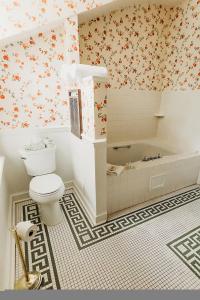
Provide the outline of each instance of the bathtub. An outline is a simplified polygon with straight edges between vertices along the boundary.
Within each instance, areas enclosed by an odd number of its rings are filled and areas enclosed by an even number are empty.
[[[107,190],[108,214],[142,203],[149,200],[197,183],[197,181],[200,169],[200,152],[196,151],[191,153],[177,153],[176,151],[172,151],[160,142],[152,140],[144,140],[135,142],[112,144],[108,145],[107,154],[107,159],[108,163],[116,165],[125,165],[130,162],[131,162],[132,169],[126,169],[119,175],[107,175]],[[141,161],[146,156],[155,156],[160,154],[162,158],[148,161]]]

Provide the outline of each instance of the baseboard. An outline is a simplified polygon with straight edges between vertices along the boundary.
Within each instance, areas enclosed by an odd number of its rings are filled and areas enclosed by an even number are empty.
[[[15,275],[15,243],[14,238],[11,231],[9,231],[8,246],[8,270],[9,274],[8,279],[8,285],[7,289],[12,290],[14,289]],[[9,229],[12,228],[13,224],[15,223],[14,216],[14,208],[15,210],[14,203],[11,195],[9,198]]]
[[[92,223],[94,225],[96,225],[96,217],[95,213],[93,209],[89,203],[88,199],[86,197],[78,186],[74,180],[73,183],[73,189],[78,199],[79,203],[83,209],[89,219]]]
[[[88,199],[86,197],[78,186],[74,180],[73,182],[73,188],[75,193],[78,198],[78,200],[81,206],[89,219],[92,223],[94,225],[98,225],[106,222],[107,220],[107,212],[101,213],[103,214],[96,215],[96,212],[95,214],[94,210],[89,203]]]
[[[104,212],[104,213],[97,215],[96,216],[96,224],[99,225],[105,223],[107,220],[107,211]]]
[[[73,182],[71,179],[70,181],[64,182],[65,186],[66,189],[70,189],[73,188]]]
[[[24,192],[14,193],[10,195],[10,199],[11,203],[20,202],[26,200],[30,198],[29,196],[29,192],[27,191],[22,191]]]

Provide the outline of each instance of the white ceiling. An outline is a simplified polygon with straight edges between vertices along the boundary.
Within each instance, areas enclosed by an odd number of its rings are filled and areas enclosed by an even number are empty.
[[[179,4],[183,2],[185,0],[114,0],[109,3],[105,5],[103,5],[99,7],[86,12],[81,13],[78,15],[79,23],[80,24],[97,17],[108,13],[114,10],[124,8],[131,5],[138,4],[160,4],[168,6],[174,6]]]

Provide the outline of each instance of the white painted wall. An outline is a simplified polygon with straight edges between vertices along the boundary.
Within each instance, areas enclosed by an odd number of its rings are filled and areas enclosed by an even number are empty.
[[[109,143],[116,142],[131,140],[143,139],[152,137],[156,135],[157,124],[157,120],[153,115],[159,111],[160,104],[161,94],[160,92],[145,91],[136,91],[125,88],[119,90],[115,89],[107,89],[108,101],[107,109],[108,121],[107,125],[108,141]]]
[[[73,176],[72,171],[71,159],[70,148],[70,134],[67,128],[63,127],[64,128],[53,128],[25,129],[5,130],[0,133],[0,154],[6,156],[5,170],[5,174],[7,181],[8,185],[9,193],[16,193],[26,191],[28,191],[28,187],[30,178],[26,173],[25,168],[23,162],[20,158],[19,151],[25,144],[29,143],[30,137],[36,134],[42,137],[48,136],[54,140],[57,147],[56,154],[57,167],[56,172],[59,176],[61,176],[64,182],[71,180]]]
[[[8,288],[8,284],[9,280],[8,281],[9,271],[9,263],[8,263],[10,258],[8,256],[10,233],[8,229],[9,225],[9,198],[5,179],[4,172],[4,158],[0,156],[0,271],[0,290],[3,290]]]
[[[99,141],[94,144],[95,148],[95,174],[96,194],[96,223],[100,223],[104,222],[107,218],[107,177],[106,173],[107,161],[107,145],[106,140],[97,140]]]
[[[81,140],[72,134],[71,135],[71,153],[73,177],[75,183],[78,187],[86,199],[88,199],[88,203],[86,203],[91,214],[95,216],[96,209],[96,205],[95,200],[96,196],[95,187],[95,163],[94,159],[95,159],[94,145],[90,142],[85,140]]]
[[[157,133],[157,137],[161,140],[164,140],[166,144],[181,152],[186,152],[196,150],[200,150],[200,90],[192,91],[187,91],[164,91],[162,95],[160,111],[164,113],[165,117],[159,120]]]
[[[74,181],[75,185],[80,193],[83,204],[87,209],[90,215],[91,220],[95,223],[101,222],[106,220],[107,214],[106,180],[106,143],[102,142],[94,143],[94,141],[90,141],[85,139],[81,140],[71,134],[71,152],[73,176]]]

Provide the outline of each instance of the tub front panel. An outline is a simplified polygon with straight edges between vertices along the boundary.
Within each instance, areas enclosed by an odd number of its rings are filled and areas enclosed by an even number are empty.
[[[200,167],[200,155],[194,155],[187,158],[182,158],[169,160],[164,163],[149,164],[148,166],[139,168],[126,170],[119,176],[112,175],[112,176],[107,175],[107,188],[108,210],[108,214],[111,214],[115,212],[144,202],[177,190],[197,183]]]

